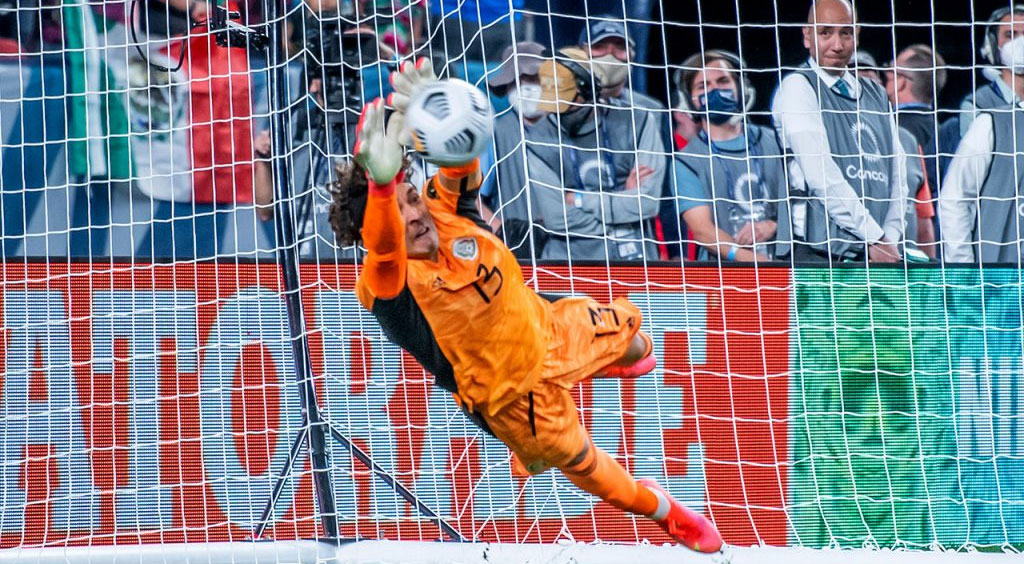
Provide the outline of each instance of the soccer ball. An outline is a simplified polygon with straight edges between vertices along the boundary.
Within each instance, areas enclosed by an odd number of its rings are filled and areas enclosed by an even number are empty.
[[[453,166],[466,164],[479,155],[490,142],[493,129],[493,113],[488,100],[482,92],[465,81],[453,79],[431,83],[426,86],[411,99],[405,117],[405,126],[415,150],[427,161],[440,166]]]

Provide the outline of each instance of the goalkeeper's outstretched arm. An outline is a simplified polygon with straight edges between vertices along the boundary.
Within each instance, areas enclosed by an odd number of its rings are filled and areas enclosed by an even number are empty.
[[[361,276],[366,286],[376,298],[389,299],[399,295],[406,283],[407,254],[404,222],[400,210],[396,192],[402,181],[404,161],[401,148],[396,141],[385,133],[383,100],[377,99],[365,107],[357,127],[358,142],[355,149],[356,161],[340,168],[334,190],[330,221],[339,243],[348,244],[361,240],[367,251]]]
[[[368,251],[363,263],[363,277],[368,287],[377,298],[388,299],[395,297],[401,292],[406,282],[406,244],[404,224],[400,214],[395,189],[397,184],[393,181],[381,187],[370,181],[361,240]]]
[[[351,162],[336,168],[338,180],[331,185],[333,200],[329,215],[330,224],[340,245],[349,246],[361,242],[368,252],[363,262],[362,276],[375,297],[387,299],[398,295],[404,287],[407,255],[404,223],[401,216],[396,191],[400,185],[398,180],[380,185],[367,178],[366,171],[357,163]]]

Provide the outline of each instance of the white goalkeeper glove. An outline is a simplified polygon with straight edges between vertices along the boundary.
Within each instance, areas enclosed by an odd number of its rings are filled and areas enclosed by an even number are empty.
[[[404,154],[392,127],[385,129],[384,118],[385,110],[383,100],[378,98],[364,107],[357,128],[357,141],[354,152],[356,161],[365,169],[368,179],[379,185],[385,185],[395,180],[402,168]]]
[[[413,63],[409,61],[403,62],[396,71],[390,75],[390,82],[394,90],[388,97],[388,103],[394,110],[388,124],[388,129],[397,135],[397,139],[400,144],[407,147],[412,144],[411,136],[404,126],[404,118],[410,102],[420,91],[425,86],[439,80],[435,74],[430,59],[424,57]]]

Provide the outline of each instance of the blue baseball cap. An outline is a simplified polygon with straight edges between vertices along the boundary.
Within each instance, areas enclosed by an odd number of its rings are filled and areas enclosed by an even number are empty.
[[[606,16],[593,19],[589,23],[581,32],[578,43],[581,45],[592,45],[606,38],[613,37],[619,37],[626,41],[630,48],[636,48],[632,38],[627,38],[626,32],[626,28],[623,22],[611,19]]]

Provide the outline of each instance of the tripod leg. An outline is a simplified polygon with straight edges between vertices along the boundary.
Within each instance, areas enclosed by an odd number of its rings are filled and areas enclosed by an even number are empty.
[[[438,514],[416,497],[414,493],[390,474],[381,466],[372,460],[370,456],[346,437],[333,425],[327,422],[331,436],[336,440],[356,458],[409,503],[413,505],[421,515],[435,522],[443,532],[456,542],[465,542],[464,538],[452,525],[448,523]]]
[[[271,522],[273,511],[278,501],[284,486],[285,481],[289,476],[295,463],[302,451],[302,446],[306,439],[308,432],[308,427],[304,427],[293,443],[286,463],[278,475],[271,493],[262,513],[256,529],[253,535],[253,539],[260,539],[263,535],[267,527]]]

